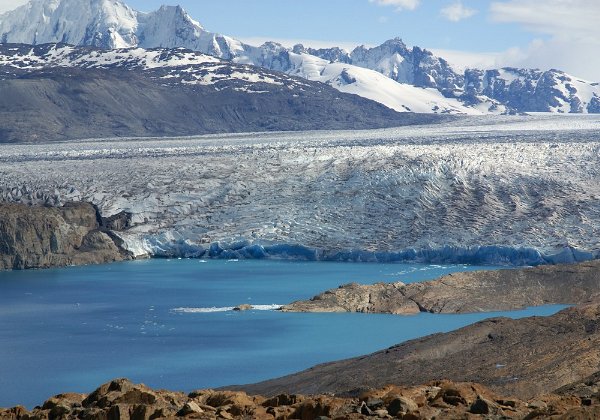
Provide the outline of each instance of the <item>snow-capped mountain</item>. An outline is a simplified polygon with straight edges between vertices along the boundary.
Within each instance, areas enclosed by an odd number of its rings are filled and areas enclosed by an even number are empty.
[[[25,44],[60,43],[91,46],[107,49],[140,47],[145,48],[185,48],[241,64],[250,64],[328,84],[343,92],[350,92],[379,102],[397,111],[470,114],[522,112],[556,112],[593,113],[600,112],[600,87],[595,83],[588,82],[555,70],[544,72],[538,70],[512,69],[487,70],[469,69],[463,72],[456,71],[446,60],[418,47],[408,48],[399,37],[372,48],[361,46],[349,52],[340,48],[320,49],[305,48],[299,44],[290,50],[272,41],[258,47],[249,45],[230,37],[207,31],[179,6],[164,6],[155,12],[145,13],[135,11],[120,0],[31,0],[29,4],[0,16],[0,42]]]
[[[466,70],[465,75],[465,98],[469,95],[484,95],[505,104],[509,107],[514,109],[533,112],[588,113],[600,113],[600,87],[598,83],[592,83],[567,74],[558,70],[545,71],[511,68],[503,68],[496,70]]]
[[[181,47],[242,64],[250,64],[303,77],[309,80],[323,82],[343,92],[352,93],[381,103],[399,112],[446,113],[479,114],[478,110],[462,105],[458,100],[444,98],[437,90],[417,87],[407,84],[390,83],[389,79],[372,70],[351,65],[334,63],[301,51],[289,51],[277,43],[267,43],[260,47],[253,47],[226,36],[208,32],[179,6],[164,6],[152,13],[139,13],[118,0],[34,0],[32,2],[0,17],[0,36],[3,42],[34,44],[59,42],[75,45],[85,45],[108,49],[133,47],[152,48],[172,48]]]
[[[472,107],[484,112],[504,113],[510,110],[521,112],[598,113],[600,104],[600,84],[586,81],[557,70],[542,71],[538,70],[507,68],[488,70],[468,69],[462,73],[456,72],[446,60],[418,47],[408,48],[400,39],[396,38],[374,48],[358,47],[351,52],[345,52],[337,48],[315,50],[297,46],[294,51],[301,50],[308,54],[328,59],[374,70],[397,82],[424,88],[437,89],[444,97],[457,99],[463,106]]]

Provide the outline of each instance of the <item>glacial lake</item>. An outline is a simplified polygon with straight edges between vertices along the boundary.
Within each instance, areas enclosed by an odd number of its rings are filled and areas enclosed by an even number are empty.
[[[184,391],[260,381],[299,371],[319,363],[370,353],[413,338],[455,329],[492,316],[518,317],[553,314],[564,306],[550,306],[506,313],[451,315],[422,314],[411,316],[348,314],[290,314],[273,311],[232,312],[224,309],[241,304],[278,305],[305,298],[349,282],[368,283],[397,281],[410,282],[431,279],[450,272],[489,268],[485,267],[396,264],[248,261],[150,260],[98,266],[0,273],[0,408],[21,404],[32,407],[61,392],[89,392],[110,379],[126,377],[153,387]]]

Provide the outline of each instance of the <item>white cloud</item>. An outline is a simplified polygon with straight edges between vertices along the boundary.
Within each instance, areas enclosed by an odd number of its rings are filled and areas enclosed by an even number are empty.
[[[30,0],[0,0],[0,14],[14,9],[22,5],[26,4]]]
[[[461,0],[455,2],[440,10],[441,15],[448,20],[453,22],[457,22],[471,17],[477,13],[477,10],[467,7],[463,4]]]
[[[473,52],[457,50],[441,49],[431,49],[431,52],[438,56],[443,58],[449,62],[455,70],[461,72],[468,68],[491,69],[498,67],[498,65],[502,60],[504,53],[494,52]]]
[[[395,7],[396,11],[411,10],[415,10],[420,4],[421,0],[369,0],[369,2],[377,4],[383,6],[391,6]]]
[[[600,2],[596,0],[546,0],[542,3],[538,0],[511,0],[501,2],[497,1],[492,3],[490,7],[492,18],[499,22],[510,22],[519,23],[531,31],[553,35],[563,35],[592,37],[596,38],[600,16]]]
[[[593,81],[600,81],[600,57],[596,52],[600,50],[600,37],[598,37],[598,30],[600,19],[600,0],[545,0],[541,2],[537,0],[506,0],[493,2],[490,7],[491,16],[496,22],[513,23],[519,24],[525,29],[533,33],[542,35],[547,39],[534,41],[528,46],[520,49],[520,58],[507,63],[511,65],[537,67],[542,69],[557,68],[577,76],[583,77]]]

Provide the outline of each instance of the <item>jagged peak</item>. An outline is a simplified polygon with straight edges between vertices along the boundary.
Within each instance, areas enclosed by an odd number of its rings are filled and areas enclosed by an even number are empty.
[[[292,52],[296,54],[302,54],[307,52],[307,50],[305,46],[302,44],[301,43],[294,45],[292,48]]]
[[[182,6],[178,5],[161,5],[159,9],[154,12],[149,12],[159,15],[165,15],[180,19],[183,21],[187,22],[199,27],[199,28],[204,29],[200,23],[192,18],[186,10]]]
[[[385,41],[382,45],[394,45],[401,46],[405,48],[407,48],[407,46],[402,39],[403,38],[397,37],[390,39]]]
[[[261,48],[274,49],[284,49],[285,47],[281,44],[277,42],[273,41],[267,41],[261,45]]]

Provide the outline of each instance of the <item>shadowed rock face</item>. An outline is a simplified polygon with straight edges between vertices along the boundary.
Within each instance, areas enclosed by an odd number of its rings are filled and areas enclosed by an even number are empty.
[[[532,401],[500,397],[479,384],[438,381],[414,387],[401,387],[389,386],[360,393],[354,396],[336,397],[329,395],[308,396],[281,394],[268,399],[260,396],[250,396],[242,392],[215,391],[209,390],[195,391],[187,395],[179,392],[153,390],[143,385],[135,385],[124,378],[103,385],[89,395],[77,394],[62,394],[51,398],[31,412],[22,407],[0,410],[0,419],[40,419],[77,418],[85,420],[98,419],[123,419],[142,420],[159,418],[230,419],[305,419],[328,418],[344,419],[387,418],[421,419],[444,418],[531,418],[555,415],[570,419],[591,418],[600,413],[598,397],[583,399],[576,396],[547,395]]]
[[[366,285],[350,284],[321,294],[308,301],[299,301],[283,307],[285,312],[358,312],[373,313],[414,314],[420,312],[443,313],[463,313],[513,310],[548,304],[580,304],[600,300],[600,260],[571,265],[546,266],[524,269],[454,273],[433,281],[405,285],[401,283]]]
[[[337,393],[356,388],[372,387],[377,388],[387,384],[413,385],[443,378],[455,381],[471,381],[481,383],[495,391],[523,397],[530,397],[550,392],[560,387],[583,379],[597,371],[600,364],[600,303],[565,310],[551,317],[535,317],[516,320],[501,318],[491,319],[445,334],[438,334],[407,342],[367,356],[317,366],[304,372],[257,384],[239,387],[247,392],[269,394],[280,392],[322,393],[329,392]]]
[[[20,204],[0,204],[0,269],[16,269],[45,268],[59,266],[92,264],[119,261],[130,258],[128,254],[120,249],[111,238],[110,233],[103,231],[95,208],[89,203],[72,203],[59,208],[37,206],[31,207]]]

